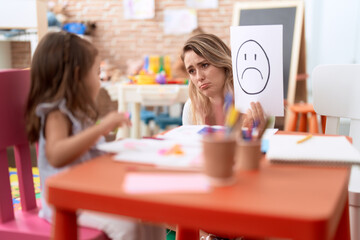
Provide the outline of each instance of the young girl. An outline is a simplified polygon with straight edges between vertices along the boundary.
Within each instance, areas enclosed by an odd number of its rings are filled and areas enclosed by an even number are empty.
[[[28,99],[26,114],[28,139],[32,142],[38,141],[39,145],[38,165],[39,169],[42,189],[42,208],[38,214],[50,222],[52,218],[52,211],[45,200],[46,193],[45,182],[47,178],[79,163],[84,162],[101,154],[95,147],[96,144],[104,142],[104,136],[114,129],[125,125],[130,126],[130,121],[124,113],[112,112],[105,116],[99,124],[95,124],[98,114],[95,104],[96,98],[100,88],[99,70],[100,60],[97,49],[90,43],[73,34],[61,32],[47,34],[40,42],[34,54],[31,69],[31,88]],[[83,212],[79,216],[80,225],[97,228],[103,231],[112,239],[138,240],[143,239],[165,239],[165,230],[159,227],[148,226],[136,221],[106,214]]]

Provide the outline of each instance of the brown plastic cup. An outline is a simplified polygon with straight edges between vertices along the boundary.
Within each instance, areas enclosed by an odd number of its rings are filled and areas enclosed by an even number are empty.
[[[236,142],[234,138],[227,138],[222,134],[218,134],[215,133],[204,136],[203,141],[204,171],[208,177],[211,185],[216,186],[224,186],[233,184],[235,181],[233,168],[235,163],[234,159],[235,155],[235,150]]]
[[[235,170],[251,171],[258,170],[259,168],[260,161],[262,156],[261,151],[261,141],[260,139],[247,141],[242,139],[237,141],[236,147],[235,160]]]

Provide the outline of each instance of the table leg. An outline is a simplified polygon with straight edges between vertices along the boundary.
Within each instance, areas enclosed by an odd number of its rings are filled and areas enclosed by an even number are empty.
[[[118,104],[118,111],[121,112],[128,112],[128,104],[125,100],[124,98],[124,94],[125,94],[123,89],[121,88],[119,89]],[[119,128],[117,132],[116,139],[126,138],[130,137],[130,132],[129,127],[125,126],[123,126]]]
[[[184,227],[178,225],[177,227],[176,236],[176,240],[198,240],[199,238],[199,230],[197,229],[192,229]]]
[[[335,234],[334,240],[350,240],[350,232],[349,213],[349,209],[348,200],[347,200],[344,208],[343,213],[338,226],[337,230]]]
[[[54,222],[52,225],[53,230],[52,231],[52,239],[57,240],[76,240],[77,238],[77,222],[76,213],[74,212],[56,208],[55,211],[55,217]]]
[[[131,138],[141,138],[140,133],[140,116],[141,104],[139,103],[134,103],[132,107],[132,129],[131,127],[132,134]]]
[[[307,130],[307,114],[305,113],[301,113],[300,119],[299,122],[299,132],[306,132]]]

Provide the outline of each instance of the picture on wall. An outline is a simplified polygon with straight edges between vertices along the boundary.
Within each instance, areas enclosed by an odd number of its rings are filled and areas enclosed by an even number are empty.
[[[214,9],[218,8],[218,0],[186,0],[186,3],[187,7],[198,9]]]
[[[178,35],[190,33],[195,29],[198,27],[197,20],[197,13],[195,9],[165,9],[164,12],[164,33],[168,35],[172,34],[174,35]]]
[[[123,1],[124,7],[124,18],[127,19],[150,19],[154,18],[155,14],[155,7],[154,0],[125,0]]]

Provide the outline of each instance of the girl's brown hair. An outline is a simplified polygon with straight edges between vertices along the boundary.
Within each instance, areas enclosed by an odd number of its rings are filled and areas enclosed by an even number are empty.
[[[97,49],[89,42],[73,34],[65,32],[58,32],[54,33],[48,33],[39,43],[33,57],[31,67],[31,88],[28,98],[26,110],[27,130],[28,137],[30,142],[34,142],[39,139],[40,129],[40,119],[35,112],[37,106],[41,103],[51,103],[62,99],[66,99],[66,106],[83,124],[89,120],[95,121],[98,116],[98,113],[95,104],[90,95],[84,80],[92,67],[98,54]]]
[[[216,35],[203,33],[196,35],[188,39],[184,45],[181,56],[183,62],[185,53],[189,51],[193,51],[199,56],[205,59],[212,65],[219,68],[223,68],[225,72],[226,79],[224,85],[224,97],[227,92],[233,93],[233,78],[231,56],[231,51],[227,45],[218,37]],[[210,99],[197,90],[196,86],[189,80],[189,95],[192,103],[193,121],[194,124],[204,124],[204,117],[211,113],[212,109],[210,103]]]

